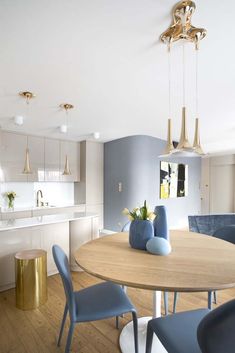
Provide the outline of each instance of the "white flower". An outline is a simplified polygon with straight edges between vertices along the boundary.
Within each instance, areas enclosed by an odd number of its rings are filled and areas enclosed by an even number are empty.
[[[130,213],[129,209],[125,208],[124,208],[122,212],[124,214],[122,215],[127,215],[127,217]]]

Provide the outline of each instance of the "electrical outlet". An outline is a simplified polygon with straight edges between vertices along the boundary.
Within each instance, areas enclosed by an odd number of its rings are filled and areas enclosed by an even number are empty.
[[[118,185],[118,192],[122,192],[122,182],[119,182]]]

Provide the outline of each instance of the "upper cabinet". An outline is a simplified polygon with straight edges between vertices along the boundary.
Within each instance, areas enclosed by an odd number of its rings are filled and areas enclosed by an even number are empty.
[[[76,142],[66,141],[34,136],[28,136],[21,134],[10,132],[0,131],[0,182],[25,182],[50,181],[57,182],[61,181],[68,182],[75,182],[80,181],[80,143]],[[26,150],[27,146],[29,150],[29,155],[30,165],[32,173],[30,174],[23,174],[23,170],[25,162]],[[65,164],[66,156],[67,154],[70,169],[71,171],[71,175],[63,175]]]
[[[80,143],[69,141],[60,141],[60,180],[68,182],[69,181],[77,182],[80,181]],[[72,174],[68,175],[64,175],[63,173],[65,168],[66,156],[67,156],[69,168]]]
[[[46,138],[45,141],[45,181],[60,181],[60,144],[59,140],[55,140]]]
[[[44,138],[42,137],[30,136],[28,138],[28,144],[30,163],[32,174],[27,174],[28,180],[29,181],[33,182],[40,181],[44,181],[45,179],[44,164]]]
[[[0,174],[0,180],[6,182],[27,181],[27,175],[22,173],[24,166],[26,149],[27,147],[27,137],[24,135],[12,133],[11,132],[1,131],[0,154],[0,161],[1,165]]]

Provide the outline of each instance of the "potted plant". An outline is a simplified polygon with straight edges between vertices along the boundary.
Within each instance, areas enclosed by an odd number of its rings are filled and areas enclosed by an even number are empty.
[[[129,242],[131,247],[137,249],[146,250],[146,242],[154,236],[154,231],[152,222],[156,216],[152,211],[148,208],[145,199],[143,207],[135,207],[132,211],[126,208],[123,210],[123,214],[127,216],[131,222],[129,233]]]
[[[5,194],[7,198],[8,202],[8,207],[9,209],[13,209],[14,207],[14,202],[16,195],[17,194],[13,191],[9,191],[11,192],[6,192],[6,194]]]

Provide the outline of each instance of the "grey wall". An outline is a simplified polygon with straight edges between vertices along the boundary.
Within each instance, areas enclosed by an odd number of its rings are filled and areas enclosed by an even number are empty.
[[[145,199],[152,208],[156,205],[163,204],[167,206],[169,223],[171,227],[178,227],[187,225],[187,216],[190,214],[196,214],[200,213],[200,189],[201,159],[196,157],[192,158],[177,158],[171,159],[171,161],[188,164],[189,168],[189,186],[188,197],[163,200],[159,199],[160,181],[160,162],[161,158],[157,158],[162,152],[165,146],[165,141],[153,137],[145,136],[132,136],[105,143],[104,150],[104,229],[119,231],[121,226],[127,222],[127,218],[121,214],[123,207],[132,208],[142,204]],[[118,182],[122,182],[123,188],[123,192],[118,192]]]

